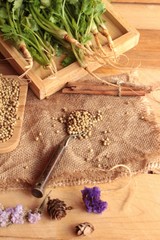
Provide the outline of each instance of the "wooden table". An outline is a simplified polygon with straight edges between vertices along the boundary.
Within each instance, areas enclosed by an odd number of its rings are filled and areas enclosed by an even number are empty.
[[[127,185],[129,178],[121,179],[111,183],[98,185],[102,191],[101,198],[109,203],[108,210],[101,215],[89,214],[85,211],[82,203],[80,190],[85,186],[80,186],[57,188],[52,190],[51,196],[57,198],[62,199],[68,204],[75,208],[65,216],[61,221],[52,221],[45,215],[38,224],[33,224],[13,225],[7,228],[1,228],[0,234],[0,238],[7,240],[21,239],[34,240],[64,240],[83,239],[74,235],[74,226],[82,222],[89,221],[94,225],[95,229],[93,234],[84,238],[84,239],[107,240],[160,240],[160,185],[159,187],[160,176],[155,174],[144,174],[133,177],[129,185]],[[132,3],[132,0],[128,0],[128,3],[116,0],[113,4],[116,8],[126,20],[139,29],[141,36],[139,44],[133,49],[127,53],[133,67],[138,66],[138,70],[140,77],[140,81],[147,84],[151,84],[155,87],[160,86],[160,0],[155,0],[141,1],[141,4]],[[20,190],[1,192],[0,202],[7,206],[13,206],[19,203],[23,204],[27,209],[38,205],[42,201],[33,197],[29,192]],[[157,90],[152,96],[158,101],[153,101],[153,97],[150,100],[154,107],[158,122],[160,123],[160,98]],[[13,74],[14,70],[5,61],[0,63],[0,72],[6,74]],[[101,68],[96,72],[104,72],[107,74],[118,72],[115,68]]]

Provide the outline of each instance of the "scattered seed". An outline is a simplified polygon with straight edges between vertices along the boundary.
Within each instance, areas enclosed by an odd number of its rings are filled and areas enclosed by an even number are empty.
[[[58,120],[60,123],[64,123],[65,118],[63,116],[58,119]]]
[[[140,119],[144,120],[146,118],[144,116],[140,116]]]
[[[63,107],[62,110],[63,112],[67,112],[67,108],[65,107]]]
[[[89,149],[89,152],[92,153],[95,151],[93,149]]]
[[[105,158],[109,159],[109,155],[105,155]]]
[[[104,141],[102,142],[104,147],[105,146],[107,145],[107,141]]]
[[[85,161],[88,162],[89,160],[88,156],[87,158],[86,156]]]
[[[39,138],[38,135],[35,139],[35,141],[39,141]]]
[[[109,132],[106,130],[102,132],[105,134]]]
[[[100,163],[96,166],[99,168],[101,168],[101,164]]]
[[[27,169],[28,169],[28,166],[25,166],[22,168]]]

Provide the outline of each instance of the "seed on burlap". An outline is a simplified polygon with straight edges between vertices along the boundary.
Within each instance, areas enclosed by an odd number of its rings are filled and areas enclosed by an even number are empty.
[[[63,112],[67,112],[67,108],[65,107],[63,107],[62,110]]]
[[[1,74],[0,75],[0,121],[0,142],[5,142],[9,140],[12,136],[14,131],[14,127],[17,120],[19,120],[19,117],[17,116],[17,112],[19,101],[20,85],[18,80],[14,78],[13,79],[9,78],[6,77]]]
[[[93,153],[94,151],[91,147],[89,150],[90,153]]]
[[[102,139],[102,145],[105,146],[109,146],[111,144],[111,140],[107,137],[104,139]]]
[[[55,133],[58,134],[61,132],[58,130],[56,130]]]
[[[66,122],[67,126],[67,133],[70,135],[76,135],[77,137],[86,138],[90,136],[91,136],[91,131],[93,127],[94,123],[94,119],[93,115],[89,112],[85,110],[78,110],[70,113],[68,117]]]
[[[35,139],[35,141],[39,141],[39,138],[38,135]]]
[[[59,117],[58,121],[61,123],[65,123],[65,117],[61,116],[63,117]]]
[[[99,168],[101,168],[101,164],[99,162],[97,166]]]
[[[145,118],[143,115],[141,116],[140,117],[141,120],[145,120]]]

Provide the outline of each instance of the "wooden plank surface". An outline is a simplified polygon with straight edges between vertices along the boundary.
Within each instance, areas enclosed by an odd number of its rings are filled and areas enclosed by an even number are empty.
[[[152,29],[159,30],[160,28],[160,4],[143,4],[139,3],[135,4],[129,3],[113,3],[114,8],[121,14],[121,16],[125,18],[130,24],[138,29],[149,29],[154,30]]]
[[[77,186],[52,189],[51,196],[59,198],[63,200],[68,204],[74,207],[72,211],[68,213],[66,217],[60,221],[51,221],[46,214],[38,224],[32,225],[27,224],[11,226],[0,230],[0,239],[11,240],[25,239],[30,240],[74,240],[79,239],[108,240],[159,240],[160,238],[160,175],[154,175],[144,174],[133,177],[128,187],[123,188],[128,183],[128,179],[121,179],[109,184],[103,184],[99,185],[102,191],[102,200],[108,201],[109,206],[107,211],[100,215],[89,214],[85,212],[82,202],[80,190],[85,186]],[[160,57],[159,50],[160,28],[160,21],[157,14],[159,9],[154,8],[151,12],[152,4],[149,11],[155,21],[150,21],[144,13],[142,16],[142,9],[147,9],[142,5],[126,5],[130,8],[123,8],[123,4],[116,4],[117,8],[129,19],[136,25],[144,29],[140,31],[140,42],[137,47],[127,53],[132,66],[139,66],[135,71],[137,70],[140,77],[141,83],[150,84],[156,87],[160,87]],[[27,208],[35,207],[41,201],[31,196],[29,191],[16,190],[15,191],[1,192],[0,202],[6,206],[14,206],[20,202]],[[95,229],[94,233],[87,237],[78,237],[74,235],[73,230],[75,225],[85,221],[89,221],[94,225]],[[158,91],[149,97],[155,108],[158,123],[160,123],[160,95]],[[115,74],[124,70],[110,67],[112,66],[96,70],[97,73]],[[13,74],[16,72],[4,61],[0,61],[0,72]],[[151,98],[156,97],[157,102]],[[114,190],[118,188],[122,188],[121,190]],[[137,63],[141,63],[140,67]]]
[[[160,4],[160,0],[113,0],[110,2],[115,3],[138,3],[153,4]]]
[[[133,67],[148,68],[159,68],[160,66],[160,31],[158,30],[140,30],[140,41],[138,45],[133,49],[132,50],[127,52],[126,54],[129,59],[127,60],[129,61],[128,64]]]
[[[133,177],[128,187],[124,187],[130,182],[127,178],[115,181],[114,183],[99,185],[101,192],[101,199],[108,202],[108,209],[100,215],[90,214],[86,212],[83,204],[80,191],[83,189],[83,186],[73,187],[69,187],[52,189],[51,198],[58,198],[65,201],[66,205],[71,205],[74,209],[67,213],[66,217],[59,221],[50,220],[45,211],[40,223],[34,224],[26,223],[22,225],[16,225],[1,229],[0,234],[0,239],[11,240],[25,239],[30,240],[74,240],[79,239],[108,240],[160,240],[160,189],[159,185],[160,177],[159,175],[138,175],[140,176]],[[7,206],[14,206],[19,203],[23,204],[27,209],[35,207],[40,204],[41,200],[33,198],[30,193],[31,192],[23,191],[16,192],[12,191],[7,193],[1,193],[1,202]],[[74,233],[74,226],[85,221],[92,223],[96,230],[90,235],[86,237],[77,237]],[[48,187],[47,192],[50,190]]]

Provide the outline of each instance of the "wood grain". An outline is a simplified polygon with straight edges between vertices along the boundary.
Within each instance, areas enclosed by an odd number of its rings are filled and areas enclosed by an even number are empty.
[[[160,0],[113,0],[110,2],[115,3],[136,3],[141,4],[139,3],[152,4],[160,4]]]
[[[46,214],[38,224],[27,224],[11,226],[7,228],[1,228],[0,235],[0,239],[13,240],[23,239],[30,240],[75,240],[79,239],[108,240],[160,240],[160,234],[160,175],[152,175],[142,174],[134,177],[128,186],[119,190],[114,190],[124,186],[128,183],[128,179],[121,179],[109,184],[101,184],[98,186],[102,189],[101,199],[108,202],[108,210],[101,215],[87,214],[82,203],[80,190],[85,186],[77,186],[52,189],[51,196],[59,198],[63,200],[68,204],[74,207],[72,211],[68,213],[66,217],[60,221],[51,221]],[[126,17],[135,26],[145,29],[140,31],[140,42],[137,47],[127,53],[130,59],[132,66],[136,66],[141,61],[141,67],[132,69],[138,72],[140,78],[139,80],[141,84],[151,85],[156,88],[160,87],[160,64],[159,47],[160,31],[152,29],[160,29],[159,8],[154,7],[152,12],[152,4],[149,9],[150,15],[149,19],[142,12],[145,7],[140,4],[131,4],[124,9],[124,4],[118,4],[117,7]],[[17,190],[8,192],[1,192],[0,202],[6,206],[14,206],[21,202],[27,208],[33,208],[40,204],[40,200],[31,196],[30,191]],[[93,234],[87,237],[78,237],[74,235],[73,230],[75,225],[85,221],[89,221],[95,226],[95,230]],[[150,101],[155,107],[155,113],[157,113],[157,122],[160,123],[160,96],[159,91],[156,91],[148,97]],[[97,73],[105,73],[106,75],[115,74],[124,71],[108,66],[96,70]],[[5,73],[12,73],[13,69],[4,61],[0,66],[0,72]],[[50,189],[48,187],[46,194]],[[147,30],[147,28],[152,30]]]
[[[160,64],[160,31],[158,30],[141,30],[140,33],[140,42],[135,48],[130,51],[127,52],[127,56],[129,57],[129,64],[133,67],[139,67],[137,66],[144,68],[159,68]]]
[[[160,176],[156,175],[140,175],[133,178],[127,188],[126,186],[130,182],[128,178],[121,179],[109,184],[103,184],[99,185],[101,191],[101,199],[108,202],[108,209],[100,215],[86,213],[80,193],[84,186],[70,187],[52,189],[51,198],[58,198],[65,201],[66,205],[71,205],[74,209],[69,212],[66,217],[59,221],[50,220],[45,212],[40,222],[36,224],[31,224],[27,223],[22,225],[16,225],[1,229],[0,234],[0,238],[9,240],[13,239],[42,240],[69,240],[84,239],[83,237],[77,238],[74,233],[74,226],[85,221],[91,222],[95,226],[95,231],[89,236],[85,238],[85,239],[104,240],[104,239],[111,240],[159,240],[160,236],[160,188],[159,186]],[[1,193],[1,202],[6,206],[14,206],[19,203],[23,204],[27,209],[36,207],[40,204],[41,200],[32,197],[29,191],[19,191],[13,192],[15,191]],[[50,188],[48,188],[46,192],[49,192]]]
[[[122,17],[128,21],[131,25],[138,29],[143,29],[160,30],[160,4],[143,4],[139,3],[135,4],[129,3],[113,3],[114,8],[120,13]]]

